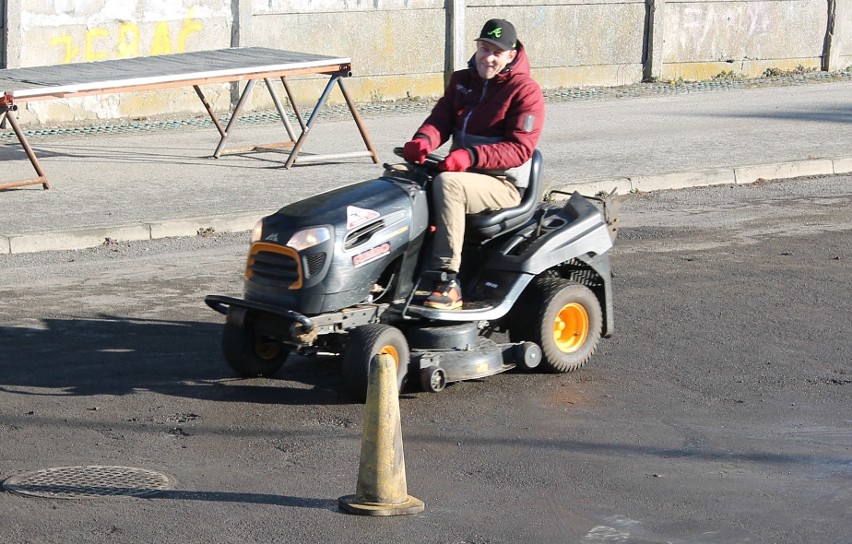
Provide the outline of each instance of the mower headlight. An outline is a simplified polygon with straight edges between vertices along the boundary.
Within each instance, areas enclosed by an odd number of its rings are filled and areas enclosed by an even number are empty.
[[[330,239],[330,230],[326,227],[316,227],[299,231],[290,238],[286,245],[298,251],[301,251],[324,242]]]
[[[251,231],[250,242],[252,244],[259,241],[261,239],[263,227],[263,221],[259,220],[254,226]]]

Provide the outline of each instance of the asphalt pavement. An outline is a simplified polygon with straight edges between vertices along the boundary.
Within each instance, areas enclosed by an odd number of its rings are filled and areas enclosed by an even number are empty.
[[[849,542],[852,469],[852,423],[849,408],[852,368],[849,310],[852,305],[852,174],[740,186],[720,186],[630,195],[623,204],[620,235],[613,249],[616,331],[581,370],[565,374],[514,372],[453,384],[437,395],[412,390],[399,397],[407,491],[427,504],[423,514],[385,518],[345,515],[336,500],[356,491],[366,406],[349,401],[341,386],[339,358],[293,358],[272,378],[236,379],[220,353],[223,318],[202,302],[211,292],[239,296],[246,245],[243,233],[125,243],[79,251],[10,255],[0,258],[0,510],[3,544],[248,543],[586,544],[735,543],[833,544]]]
[[[697,186],[751,183],[758,180],[852,173],[852,71],[832,76],[727,84],[636,85],[618,89],[592,89],[547,93],[547,120],[539,147],[544,157],[545,187],[593,194],[600,191],[641,192]],[[212,156],[220,137],[211,123],[200,118],[187,120],[134,120],[117,124],[28,131],[30,141],[53,187],[47,191],[36,185],[0,191],[0,254],[86,248],[106,243],[247,230],[261,217],[286,204],[321,191],[380,175],[383,169],[368,158],[352,158],[283,167],[288,155],[276,150]],[[401,102],[358,105],[367,131],[381,162],[395,162],[391,149],[407,141],[428,113],[430,101]],[[319,116],[303,149],[305,155],[363,151],[365,146],[352,119],[339,107],[332,107]],[[288,140],[283,124],[263,112],[243,117],[228,139],[229,149]],[[0,182],[32,178],[35,172],[9,129],[0,132]]]

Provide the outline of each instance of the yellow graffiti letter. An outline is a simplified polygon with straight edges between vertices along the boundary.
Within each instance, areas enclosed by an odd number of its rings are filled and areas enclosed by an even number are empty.
[[[50,39],[50,46],[60,46],[64,48],[64,57],[61,63],[65,64],[72,63],[79,52],[79,48],[74,48],[72,38],[70,35],[64,35],[62,36],[56,36]]]
[[[169,54],[172,52],[171,45],[169,28],[167,22],[160,22],[156,24],[153,40],[152,48],[150,54],[153,55]]]
[[[119,28],[118,53],[119,58],[131,58],[139,56],[140,33],[139,28],[136,24],[125,21],[121,23]]]
[[[177,48],[178,52],[186,52],[186,42],[188,37],[192,34],[200,32],[202,29],[202,23],[197,19],[192,19],[195,11],[195,7],[191,7],[188,12],[186,17],[183,19],[179,36]]]
[[[86,36],[86,40],[85,61],[94,61],[106,59],[108,55],[107,53],[102,51],[98,52],[94,51],[94,41],[99,38],[109,38],[109,31],[105,28],[98,28],[87,31]]]

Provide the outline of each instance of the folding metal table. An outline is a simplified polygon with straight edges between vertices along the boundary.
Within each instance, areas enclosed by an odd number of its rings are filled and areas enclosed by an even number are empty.
[[[38,176],[28,180],[0,183],[0,189],[37,184],[48,190],[50,184],[17,119],[16,112],[19,104],[34,101],[124,92],[143,91],[188,86],[193,87],[220,134],[220,140],[212,156],[217,158],[224,154],[283,147],[291,149],[284,166],[289,169],[293,164],[360,157],[371,157],[374,163],[378,163],[378,157],[359,114],[344,85],[343,78],[351,76],[351,59],[255,47],[244,47],[156,56],[0,70],[0,89],[4,89],[0,106],[0,126],[10,125]],[[320,111],[335,85],[339,87],[366,147],[366,151],[300,156],[300,152]],[[225,150],[225,145],[256,82],[263,79],[289,137],[288,142]],[[202,92],[201,85],[232,82],[247,81],[225,128]],[[287,77],[326,74],[329,79],[308,118],[304,119],[295,101]],[[280,78],[301,131],[296,134],[271,83],[271,78]]]

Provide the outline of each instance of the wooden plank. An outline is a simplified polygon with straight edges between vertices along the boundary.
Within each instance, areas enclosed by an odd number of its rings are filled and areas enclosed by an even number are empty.
[[[330,72],[348,68],[351,62],[349,58],[327,56],[254,47],[248,47],[93,62],[0,70],[0,87],[17,101],[21,101],[111,92],[228,81]]]

